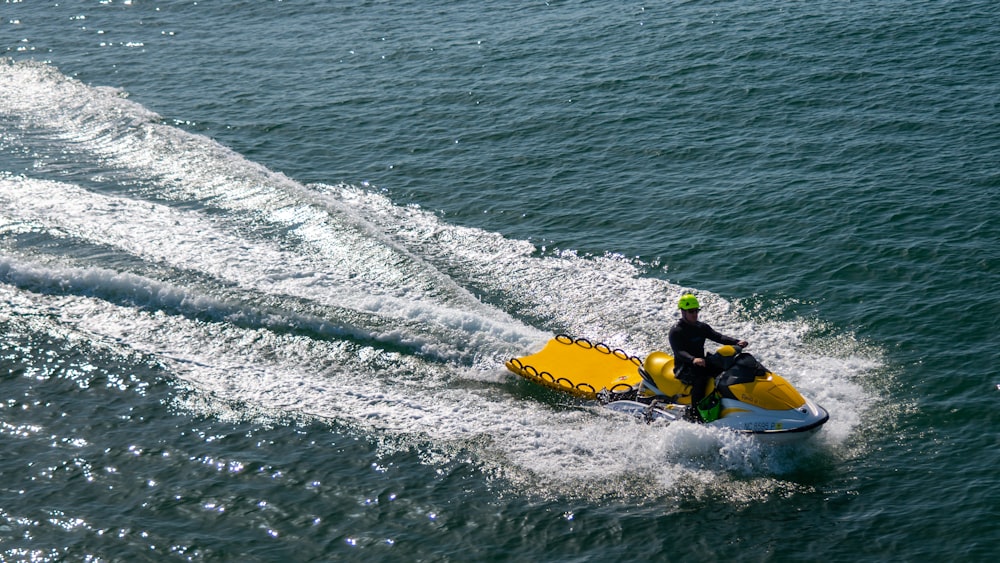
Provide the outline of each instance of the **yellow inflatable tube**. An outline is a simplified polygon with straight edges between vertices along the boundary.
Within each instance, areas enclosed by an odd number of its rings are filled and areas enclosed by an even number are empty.
[[[512,372],[541,385],[587,399],[595,399],[598,391],[605,388],[612,391],[626,391],[641,381],[638,369],[642,363],[640,359],[619,349],[613,349],[602,343],[595,344],[583,338],[575,339],[566,335],[557,335],[538,353],[508,360],[505,365]]]

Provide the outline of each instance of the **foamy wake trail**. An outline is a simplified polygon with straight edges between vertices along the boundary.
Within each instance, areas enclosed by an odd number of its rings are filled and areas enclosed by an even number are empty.
[[[207,323],[181,316],[114,305],[98,298],[69,295],[55,296],[28,292],[0,285],[0,298],[6,304],[0,318],[5,323],[46,312],[47,331],[113,350],[119,347],[155,358],[169,372],[202,392],[185,404],[193,408],[209,408],[209,414],[226,414],[225,404],[245,404],[243,416],[310,416],[401,438],[413,437],[422,442],[429,439],[442,454],[469,449],[481,457],[482,464],[511,481],[556,495],[659,495],[693,479],[707,487],[718,481],[729,483],[728,473],[746,477],[782,469],[751,441],[723,432],[690,425],[647,425],[597,409],[563,409],[524,399],[494,386],[454,386],[457,371],[468,370],[345,340],[327,340],[260,329],[236,328],[226,323]]]
[[[168,266],[177,276],[188,271],[214,283],[216,298],[206,294],[195,297],[166,283],[137,279],[95,271],[65,274],[77,286],[101,278],[125,291],[130,282],[135,290],[154,292],[162,301],[172,294],[179,300],[213,303],[208,309],[218,312],[235,306],[248,315],[252,314],[240,305],[222,305],[226,300],[241,299],[276,303],[270,309],[292,308],[282,314],[299,328],[310,327],[322,334],[338,334],[395,343],[445,360],[470,361],[492,347],[497,354],[528,345],[539,338],[537,331],[523,325],[498,310],[484,307],[478,302],[464,307],[471,296],[460,293],[462,300],[439,298],[430,291],[415,292],[407,286],[416,275],[404,276],[402,271],[413,267],[379,264],[359,273],[344,267],[341,259],[324,254],[289,250],[272,240],[243,238],[232,233],[240,228],[227,220],[174,209],[165,205],[94,193],[69,184],[14,177],[0,178],[0,204],[18,214],[6,219],[6,225],[47,231],[119,252],[146,264]],[[251,296],[238,296],[238,290],[253,292]],[[300,310],[317,309],[312,315]]]
[[[399,207],[386,196],[352,186],[302,185],[249,161],[207,138],[163,124],[158,116],[110,89],[88,87],[44,64],[0,63],[0,116],[13,125],[0,133],[5,146],[50,154],[68,154],[69,164],[40,162],[32,176],[0,175],[0,231],[6,240],[0,262],[4,314],[11,319],[38,309],[51,312],[57,325],[109,346],[123,346],[160,359],[176,377],[192,384],[206,396],[276,411],[333,420],[380,434],[431,440],[443,450],[470,448],[488,465],[515,482],[522,480],[565,494],[583,488],[605,494],[673,490],[679,482],[728,482],[728,475],[780,472],[796,458],[772,453],[751,441],[690,424],[644,425],[597,409],[560,406],[525,397],[501,365],[506,357],[535,351],[553,331],[567,331],[642,355],[664,346],[680,287],[642,273],[642,265],[618,256],[583,258],[569,252],[541,256],[531,244],[481,230],[451,225],[416,207]],[[809,322],[760,319],[719,296],[699,290],[707,317],[723,332],[748,338],[756,356],[833,413],[818,443],[837,446],[852,432],[870,400],[855,379],[879,365],[856,346],[817,347],[808,335],[815,330]],[[35,176],[73,164],[105,171],[87,183]],[[17,241],[30,235],[63,252],[43,251]]]

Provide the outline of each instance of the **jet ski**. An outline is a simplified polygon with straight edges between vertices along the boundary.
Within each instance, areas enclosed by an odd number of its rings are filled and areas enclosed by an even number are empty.
[[[652,352],[644,360],[607,345],[565,335],[557,335],[538,353],[508,360],[505,365],[512,372],[536,383],[580,398],[598,401],[604,407],[651,422],[688,420],[772,441],[789,441],[813,435],[829,420],[829,413],[811,400],[804,397],[784,378],[768,370],[755,357],[736,346],[722,346],[705,359],[719,374],[708,382],[704,399],[691,410],[690,386],[673,376],[674,358],[663,351]]]

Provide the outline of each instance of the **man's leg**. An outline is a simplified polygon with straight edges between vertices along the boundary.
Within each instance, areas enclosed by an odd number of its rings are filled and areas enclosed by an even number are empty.
[[[697,408],[698,403],[704,398],[709,375],[708,371],[695,367],[690,372],[691,382],[691,403],[685,414],[685,418],[691,421],[698,422],[702,422],[701,416]]]

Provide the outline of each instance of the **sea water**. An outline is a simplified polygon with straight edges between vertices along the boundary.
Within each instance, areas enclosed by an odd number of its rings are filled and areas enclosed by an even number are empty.
[[[439,2],[29,1],[0,4],[0,327],[2,334],[0,556],[4,560],[187,561],[463,560],[991,560],[1000,541],[997,434],[1000,201],[1000,12],[988,2],[751,3]],[[555,332],[585,337],[641,356],[664,347],[680,293],[697,293],[706,322],[751,342],[750,352],[832,413],[830,421],[810,440],[780,448],[693,424],[645,425],[523,381],[503,369],[504,359],[537,351]]]

